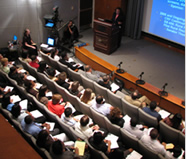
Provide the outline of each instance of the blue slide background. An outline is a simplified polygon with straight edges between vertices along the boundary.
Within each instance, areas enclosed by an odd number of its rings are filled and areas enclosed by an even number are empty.
[[[180,44],[185,45],[185,0],[154,0],[153,3],[152,9],[151,16],[149,31],[151,33],[159,36],[172,41]]]

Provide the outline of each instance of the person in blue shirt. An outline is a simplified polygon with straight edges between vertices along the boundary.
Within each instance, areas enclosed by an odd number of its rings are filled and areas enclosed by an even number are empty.
[[[148,114],[157,118],[159,122],[161,119],[162,119],[160,114],[155,110],[157,106],[157,105],[156,101],[151,101],[150,106],[151,107],[144,107],[143,110],[144,111]]]

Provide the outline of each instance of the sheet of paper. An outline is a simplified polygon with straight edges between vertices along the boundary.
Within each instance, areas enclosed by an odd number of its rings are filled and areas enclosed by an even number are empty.
[[[4,90],[4,92],[7,92],[10,88],[10,91],[12,91],[14,87],[10,86],[6,86]]]
[[[113,83],[111,85],[111,91],[114,92],[120,88],[117,84]]]
[[[85,147],[86,143],[83,141],[76,141],[74,147],[77,147],[79,150],[79,155],[82,156],[84,155]]]
[[[143,156],[136,151],[134,150],[125,158],[128,159],[141,159],[142,157]]]
[[[170,113],[162,109],[159,111],[159,113],[163,119],[169,116],[170,114]]]
[[[57,69],[56,72],[55,76],[57,77],[60,73]]]
[[[20,73],[25,73],[26,71],[27,70],[21,69],[17,72]]]
[[[41,44],[40,47],[47,48],[48,48],[48,45],[46,44]]]
[[[20,100],[19,104],[22,110],[27,110],[28,108],[27,109],[28,105],[28,100],[26,99],[21,101]]]
[[[43,116],[43,114],[37,110],[32,111],[30,112],[34,118],[38,118],[42,116]]]
[[[49,131],[53,131],[54,130],[55,122],[44,122],[50,125],[50,127]]]
[[[29,80],[36,81],[36,78],[30,75],[28,75],[27,78]]]
[[[52,95],[53,95],[51,91],[46,93],[46,97],[52,97]]]
[[[38,83],[36,83],[36,89],[40,89],[40,87],[44,84]]]
[[[70,62],[68,63],[73,62],[75,61],[71,58],[69,58],[67,62]]]
[[[123,118],[125,121],[126,122],[130,122],[131,118],[131,117],[126,114]]]
[[[10,99],[14,101],[11,103],[15,103],[21,101],[21,97],[20,99],[19,95],[14,95],[10,96]]]
[[[111,149],[119,148],[119,146],[117,142],[117,141],[119,137],[113,134],[108,134],[106,138],[104,139],[112,141],[111,142]]]

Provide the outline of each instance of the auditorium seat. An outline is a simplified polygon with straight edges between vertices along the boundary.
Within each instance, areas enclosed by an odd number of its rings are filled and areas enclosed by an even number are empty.
[[[113,134],[117,136],[121,136],[120,131],[120,127],[118,125],[114,124],[113,125],[107,117],[104,117],[105,123],[108,131]]]
[[[57,70],[59,70],[59,66],[56,60],[55,60],[49,56],[48,59],[49,57],[50,62],[50,66],[51,66]]]
[[[49,66],[50,64],[50,60],[48,55],[43,53],[43,52],[40,51],[40,54],[44,62],[45,61]]]
[[[108,159],[108,157],[101,151],[97,150],[92,146],[91,145],[88,141],[89,140],[85,140],[88,145],[90,149],[90,153],[91,157],[90,159]]]
[[[124,144],[127,148],[132,148],[138,152],[139,152],[139,148],[138,139],[134,136],[128,133],[125,129],[121,128],[120,127],[121,138]]]
[[[95,92],[94,85],[93,81],[89,79],[83,75],[81,75],[82,83],[82,84],[85,89],[88,88],[92,89],[93,92]]]
[[[78,101],[80,108],[81,111],[79,112],[81,112],[86,115],[87,115],[91,118],[92,118],[92,114],[90,108],[90,106],[84,103],[79,100]]]
[[[120,97],[109,90],[107,88],[108,101],[109,99],[108,103],[115,107],[118,107],[121,111],[122,113],[122,106],[121,97]]]
[[[179,139],[178,143],[184,150],[185,148],[185,134],[182,134],[184,133],[180,131],[179,134]]]
[[[67,97],[68,91],[66,89],[60,86],[56,83],[54,84],[55,86],[55,90],[56,88],[57,93],[61,94],[64,101],[68,101],[68,95]]]
[[[104,96],[105,101],[108,103],[109,101],[107,93],[107,88],[103,87],[97,83],[96,82],[92,82],[94,83],[94,88],[95,92],[94,92],[97,96],[98,94]]]
[[[99,127],[107,129],[107,126],[104,119],[105,116],[102,114],[98,112],[91,107],[90,109],[92,114],[92,119],[95,123],[99,125]]]
[[[79,81],[79,82],[82,86],[82,82],[81,75],[77,72],[76,72],[73,70],[69,68],[68,67],[67,72],[68,76],[70,80],[75,81]]]
[[[180,131],[173,128],[169,126],[161,120],[159,123],[159,131],[161,140],[165,142],[166,143],[171,143],[175,144],[175,145],[179,143],[178,140],[179,142],[179,133]]]
[[[126,114],[131,117],[135,117],[138,121],[139,118],[138,109],[138,107],[133,105],[129,103],[124,99],[122,99],[122,108],[123,112],[122,110],[123,114]]]
[[[145,112],[140,108],[138,109],[139,115],[139,121],[140,123],[149,127],[152,127],[157,128],[158,126],[158,122],[157,118],[150,115]]]
[[[142,141],[138,140],[139,148],[139,153],[142,154],[144,159],[151,159],[149,158],[154,159],[159,159],[159,156],[162,156],[163,159],[163,156],[152,150],[145,146]]]
[[[72,95],[71,93],[67,92],[68,101],[73,105],[76,110],[80,112],[81,111],[78,100],[81,100],[76,96]]]
[[[55,62],[58,64],[58,68],[57,66],[59,72],[66,72],[67,73],[68,66],[67,68],[67,66],[63,64],[58,61]]]

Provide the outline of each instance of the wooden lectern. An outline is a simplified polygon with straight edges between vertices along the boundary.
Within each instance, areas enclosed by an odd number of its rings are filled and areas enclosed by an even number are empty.
[[[104,20],[94,20],[94,49],[98,51],[102,52],[106,54],[110,54],[115,51],[118,47],[117,45],[118,43],[118,38],[119,30],[118,28],[113,26],[112,23],[105,22]]]

